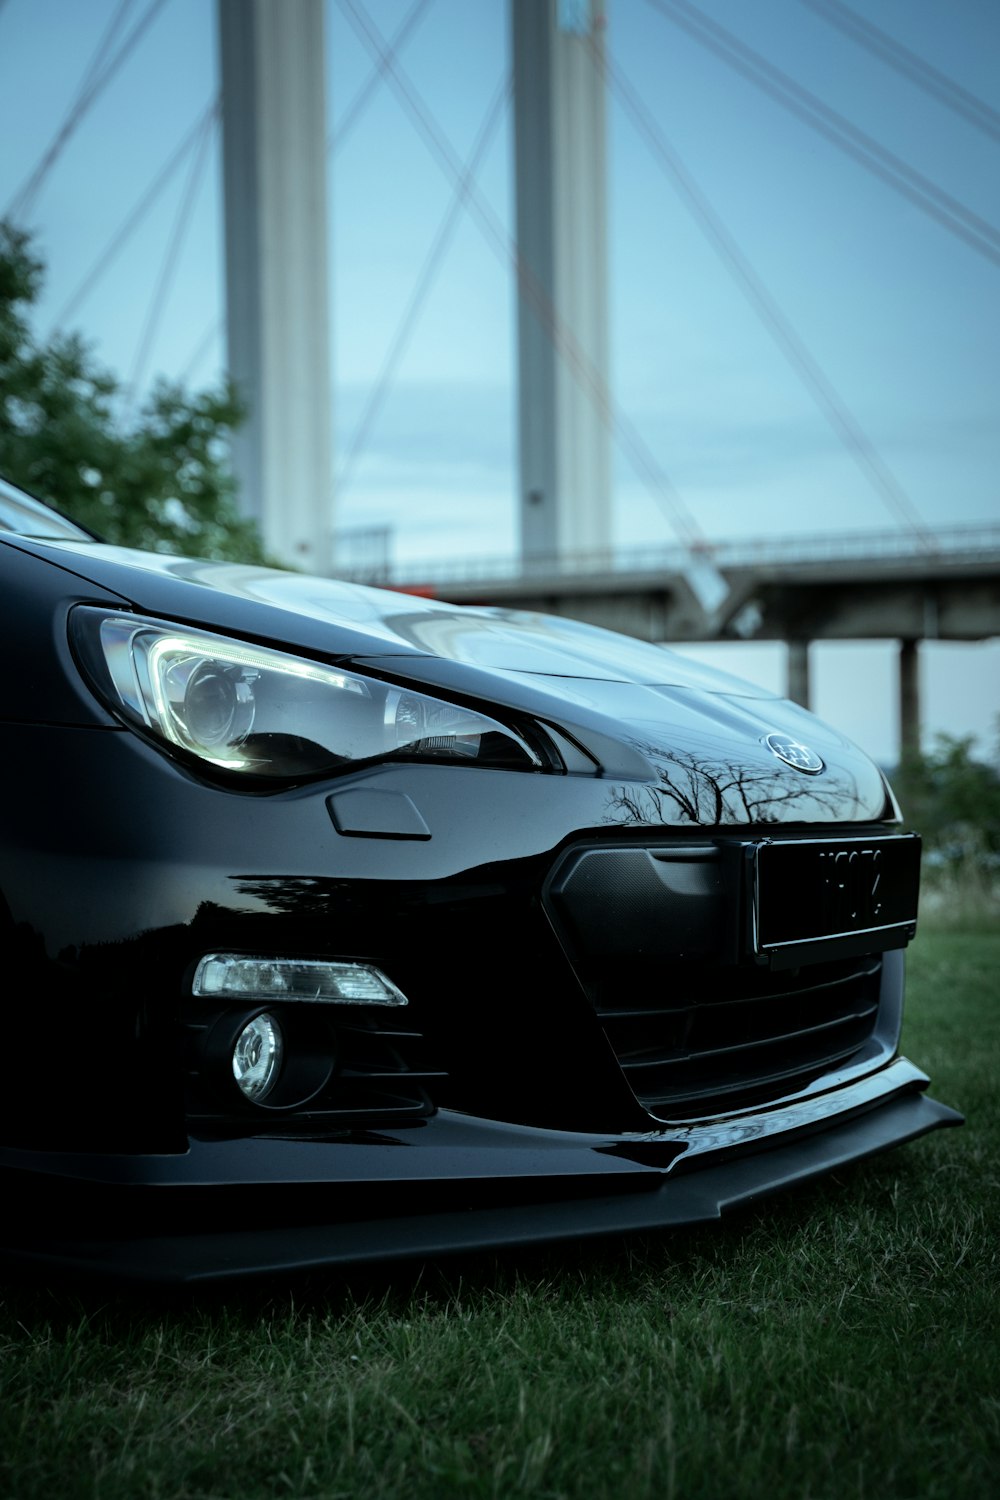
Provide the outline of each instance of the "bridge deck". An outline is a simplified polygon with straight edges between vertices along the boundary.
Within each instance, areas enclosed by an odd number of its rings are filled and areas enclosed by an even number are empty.
[[[700,559],[679,548],[630,549],[538,559],[479,558],[393,568],[346,570],[347,575],[452,602],[474,602],[562,614],[652,640],[775,639],[790,640],[879,638],[977,640],[1000,635],[1000,525],[955,527],[918,537],[891,531],[719,542]],[[693,562],[710,562],[724,577],[730,596],[710,614],[699,605],[688,581]]]

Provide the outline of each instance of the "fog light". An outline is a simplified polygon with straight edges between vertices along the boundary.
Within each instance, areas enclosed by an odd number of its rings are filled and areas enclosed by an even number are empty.
[[[227,954],[208,954],[199,961],[192,983],[193,995],[264,1003],[286,1001],[337,1004],[358,1004],[399,1007],[408,1005],[407,997],[377,968],[371,964],[321,960],[255,957]]]
[[[233,1075],[238,1086],[246,1098],[259,1103],[270,1093],[279,1075],[283,1051],[282,1034],[277,1021],[267,1013],[262,1013],[251,1020],[238,1035],[233,1049],[232,1060]]]

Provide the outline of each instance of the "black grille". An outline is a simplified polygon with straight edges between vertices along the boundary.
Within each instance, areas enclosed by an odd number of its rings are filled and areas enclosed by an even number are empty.
[[[360,1122],[362,1117],[384,1119],[426,1115],[433,1111],[426,1087],[444,1078],[446,1074],[430,1066],[422,1033],[396,1024],[396,1014],[364,1013],[360,1009],[347,1020],[338,1019],[335,1030],[339,1061],[332,1080],[321,1100],[310,1106],[310,1114],[319,1109],[344,1113]]]
[[[746,1104],[792,1091],[852,1058],[874,1035],[877,1019],[882,963],[878,955],[860,959],[846,959],[782,973],[747,967],[718,968],[681,964],[634,967],[593,977],[590,988],[596,1011],[634,1094],[653,1114],[678,1116]]]
[[[814,937],[796,960],[792,952],[757,953],[753,925],[757,844],[744,836],[657,844],[614,842],[568,848],[553,867],[545,891],[547,910],[636,1100],[658,1118],[682,1118],[747,1107],[792,1093],[840,1067],[884,1054],[895,1045],[901,972],[897,954],[871,951],[887,945],[862,933]],[[772,911],[793,910],[804,877],[799,863],[781,858],[768,867],[767,892]],[[789,834],[795,849],[827,850],[831,836]],[[804,871],[816,884],[816,859]],[[780,840],[769,834],[764,842],[780,849]],[[873,842],[855,833],[859,846]]]

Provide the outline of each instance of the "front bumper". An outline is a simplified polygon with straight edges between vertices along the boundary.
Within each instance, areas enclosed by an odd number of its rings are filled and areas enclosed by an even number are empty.
[[[417,1127],[333,1141],[281,1139],[192,1140],[186,1153],[160,1156],[85,1155],[10,1149],[0,1150],[0,1175],[11,1226],[0,1263],[104,1276],[130,1282],[194,1283],[363,1262],[383,1262],[696,1224],[945,1126],[963,1123],[961,1115],[924,1095],[928,1077],[902,1057],[871,1076],[781,1107],[649,1132],[602,1136],[505,1125],[444,1111]],[[80,1226],[102,1224],[96,1237]]]

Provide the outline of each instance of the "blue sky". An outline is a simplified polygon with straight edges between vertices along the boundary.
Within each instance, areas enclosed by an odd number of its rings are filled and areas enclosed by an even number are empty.
[[[610,0],[608,36],[611,55],[929,526],[1000,521],[1000,268],[878,181],[641,0]],[[612,96],[609,102],[609,155],[612,375],[616,396],[711,538],[890,529],[895,523],[767,334]],[[514,550],[516,443],[513,420],[514,309],[508,277],[470,221],[462,222],[339,512],[341,526],[392,526],[396,557],[407,560]],[[213,0],[165,0],[133,55],[93,106],[46,179],[28,217],[50,269],[38,329],[47,331],[212,95],[217,71]],[[336,442],[342,453],[450,197],[450,189],[388,90],[379,90],[330,164]],[[1000,226],[1000,145],[857,46],[802,0],[704,0],[699,8],[986,221]],[[140,369],[136,357],[184,187],[187,163],[71,319],[122,378],[189,375],[199,385],[222,370],[223,342],[210,336],[222,313],[218,143],[213,140],[164,312]],[[0,0],[0,212],[44,153],[120,0]],[[508,61],[504,0],[430,0],[400,57],[460,156],[466,155]],[[854,0],[856,11],[1000,110],[1000,6],[993,0]],[[890,646],[816,648],[816,707],[888,761],[895,754]],[[927,728],[989,734],[1000,703],[1000,650],[995,646],[925,648]],[[338,4],[328,4],[329,109],[335,122],[367,78],[371,62]],[[616,462],[615,535],[624,545],[673,541],[660,510],[623,461]],[[510,119],[503,120],[478,180],[497,213],[511,223]],[[724,663],[780,687],[780,649],[752,646]],[[388,35],[410,10],[410,0],[368,0],[367,11]],[[151,1],[134,0],[132,25]]]

